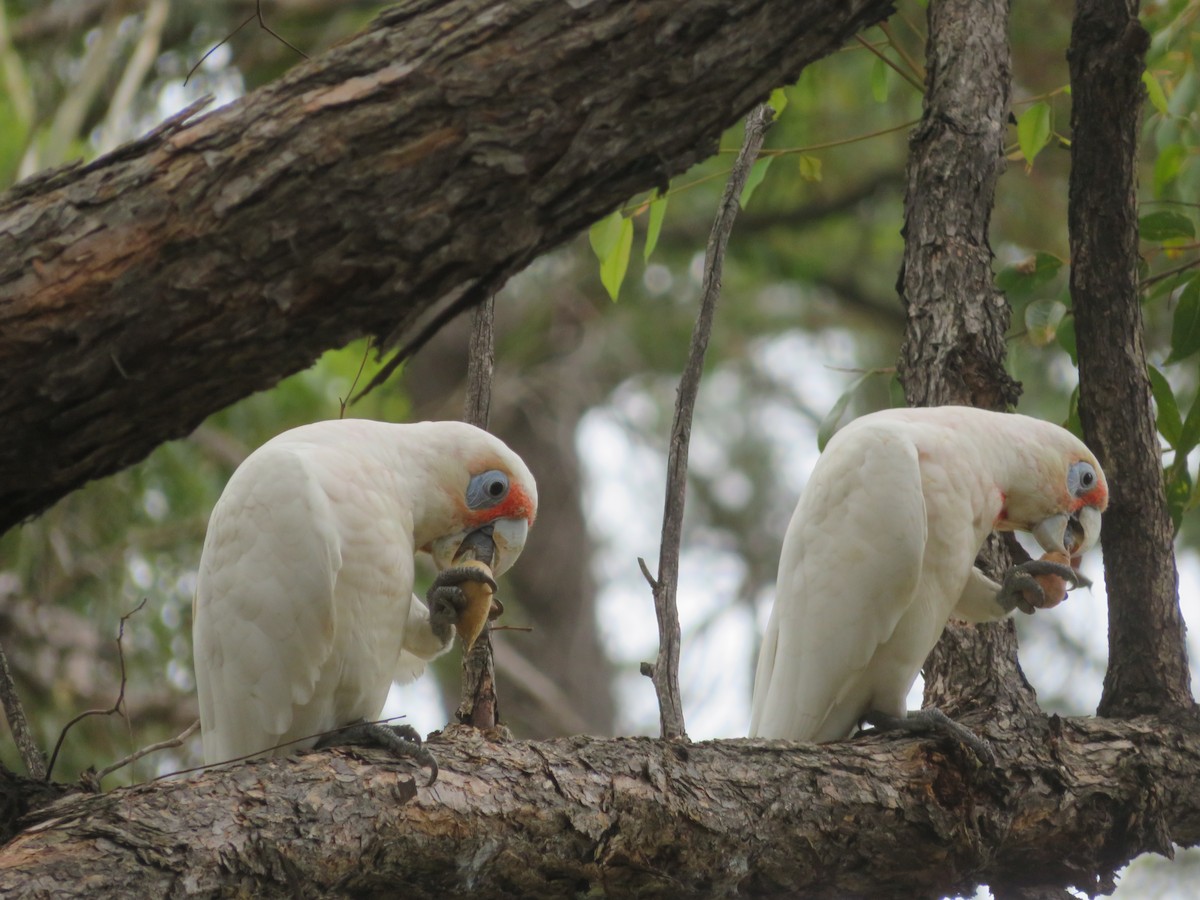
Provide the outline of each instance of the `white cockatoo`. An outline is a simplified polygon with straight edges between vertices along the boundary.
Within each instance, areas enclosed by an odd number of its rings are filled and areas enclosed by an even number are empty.
[[[986,755],[982,742],[935,710],[906,713],[906,695],[950,617],[976,622],[1000,619],[1031,594],[1043,596],[1034,575],[1050,575],[1078,585],[1080,577],[1066,566],[1035,560],[1009,570],[1001,586],[973,565],[990,531],[1028,531],[1060,560],[1074,559],[1096,541],[1108,496],[1105,477],[1095,457],[1082,442],[1062,427],[1025,416],[958,407],[879,411],[850,423],[831,439],[815,467],[792,518],[783,543],[775,602],[758,659],[749,736],[822,742],[846,738],[861,724],[917,730],[945,727]]]
[[[538,506],[535,482],[525,463],[498,438],[460,421],[393,424],[359,419],[316,422],[285,432],[253,452],[236,470],[212,512],[202,553],[194,606],[194,652],[205,762],[214,763],[260,752],[286,753],[313,746],[322,732],[378,717],[393,682],[417,678],[427,662],[447,650],[464,603],[459,583],[487,578],[476,569],[451,568],[463,542],[486,545],[495,576],[509,569],[521,551]],[[439,571],[427,604],[413,594],[415,554],[428,551]],[[432,758],[418,750],[415,755],[437,770]]]

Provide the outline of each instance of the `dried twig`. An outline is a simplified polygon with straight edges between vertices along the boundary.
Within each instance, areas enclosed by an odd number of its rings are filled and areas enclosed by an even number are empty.
[[[485,621],[483,629],[471,649],[463,658],[461,697],[456,716],[457,721],[483,729],[494,728],[500,720],[495,683],[495,660],[490,636],[491,624]],[[490,415],[491,388],[494,366],[494,297],[476,307],[472,317],[472,327],[468,353],[467,389],[463,420],[486,430]]]
[[[111,708],[88,710],[77,715],[64,726],[55,745],[44,777],[44,781],[49,781],[56,763],[60,749],[69,730],[77,723],[87,717],[101,715],[123,714],[124,699],[126,684],[126,668],[122,642],[126,621],[146,605],[147,599],[143,598],[137,607],[121,617],[116,641],[121,675],[118,697]]]
[[[224,38],[205,53],[189,71],[184,81],[185,87],[190,78],[212,53],[230,40],[243,28],[251,22],[257,20],[260,28],[272,36],[305,59],[311,59],[308,55],[285,39],[266,24],[262,14],[261,0],[257,0],[255,12],[248,17],[238,26]]]
[[[30,730],[2,647],[0,647],[0,697],[10,730],[29,777],[38,780],[45,780],[47,776],[45,758]]]
[[[764,104],[756,108],[747,118],[743,145],[731,172],[714,221],[707,247],[700,309],[693,333],[687,362],[679,384],[668,458],[668,470],[658,578],[652,577],[644,561],[639,558],[641,569],[652,589],[659,630],[659,652],[654,665],[643,664],[641,671],[653,680],[659,702],[661,734],[664,739],[686,739],[678,675],[681,635],[676,598],[690,436],[693,413],[717,300],[720,294],[723,259],[749,171],[762,145],[766,130],[772,122],[774,111]]]
[[[152,753],[180,746],[200,728],[200,721],[196,720],[180,734],[174,738],[166,740],[147,746],[112,764],[92,776],[97,784],[106,776]]]
[[[345,398],[339,397],[339,419],[344,419],[347,407],[351,397],[365,368],[370,352],[372,341],[372,337],[368,336],[365,346],[362,360]]]

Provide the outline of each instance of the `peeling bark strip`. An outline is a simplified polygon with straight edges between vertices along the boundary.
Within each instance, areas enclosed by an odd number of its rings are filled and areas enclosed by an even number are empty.
[[[1037,719],[1013,741],[996,744],[1003,768],[982,770],[914,740],[866,739],[831,747],[745,740],[683,745],[647,739],[602,740],[582,737],[535,743],[489,743],[472,729],[456,728],[453,741],[430,741],[442,768],[434,788],[414,788],[411,770],[380,753],[367,758],[313,753],[294,761],[264,760],[177,781],[67,799],[39,813],[41,820],[0,851],[0,894],[8,898],[39,896],[208,896],[233,892],[256,896],[552,897],[594,895],[674,898],[771,895],[917,897],[970,891],[979,883],[1025,886],[1070,885],[1095,892],[1131,854],[1200,841],[1200,813],[1193,788],[1200,761],[1200,727],[1157,722]]]
[[[161,441],[185,435],[207,415],[310,364],[321,352],[367,334],[393,338],[435,307],[481,300],[538,255],[565,241],[636,192],[658,186],[715,150],[718,135],[778,86],[892,10],[888,0],[645,0],[634,8],[620,0],[415,0],[383,14],[367,32],[228,107],[133,143],[84,167],[32,178],[0,200],[0,422],[0,531],[43,509],[76,487],[139,460]]]
[[[1141,75],[1150,38],[1138,20],[1138,4],[1129,0],[1078,0],[1068,55],[1072,90],[1072,159],[1068,212],[1071,255],[1070,290],[1075,318],[1080,377],[1079,414],[1086,438],[1104,467],[1111,487],[1110,506],[1104,520],[1104,563],[1108,595],[1110,656],[1100,708],[1103,715],[1129,715],[1192,705],[1183,623],[1178,603],[1172,526],[1163,490],[1163,476],[1145,354],[1138,278],[1137,147],[1144,93]]]

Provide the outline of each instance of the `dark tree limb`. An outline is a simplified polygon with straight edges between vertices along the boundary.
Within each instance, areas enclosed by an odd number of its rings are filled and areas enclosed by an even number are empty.
[[[457,722],[484,729],[492,729],[499,723],[499,706],[496,688],[496,672],[490,622],[485,621],[483,628],[469,651],[464,652],[462,666],[461,699],[456,715]],[[495,355],[494,336],[494,297],[490,297],[474,309],[471,319],[471,332],[468,347],[467,381],[463,420],[486,431],[489,425]]]
[[[668,451],[668,465],[657,579],[650,576],[643,561],[638,559],[653,593],[659,636],[659,650],[654,666],[643,666],[643,673],[652,678],[659,702],[661,735],[664,739],[687,738],[678,676],[681,635],[677,602],[678,576],[687,483],[687,473],[692,420],[717,303],[720,295],[725,252],[740,206],[741,195],[775,113],[769,106],[761,105],[746,120],[744,141],[725,187],[707,244],[699,310],[691,339],[687,360],[679,383]]]
[[[85,166],[37,176],[0,198],[0,416],[0,531],[36,513],[81,484],[136,462],[161,442],[187,434],[209,414],[310,364],[322,352],[368,334],[387,348],[432,310],[479,303],[535,257],[568,239],[636,193],[658,186],[712,152],[719,135],[774,88],[891,11],[888,0],[645,0],[635,14],[620,0],[574,4],[551,0],[414,0],[383,14],[364,34],[296,67],[286,77],[200,119],[181,121]]]
[[[47,772],[47,766],[44,753],[39,747],[31,731],[2,646],[0,646],[0,700],[8,727],[28,775],[31,779],[45,780]]]
[[[1078,0],[1068,55],[1072,90],[1072,162],[1068,211],[1071,255],[1070,288],[1074,309],[1080,378],[1079,414],[1086,438],[1105,468],[1110,488],[1110,506],[1104,520],[1104,556],[1109,618],[1109,660],[1099,712],[1105,716],[1130,715],[1192,705],[1183,622],[1178,602],[1172,527],[1163,488],[1163,476],[1146,361],[1138,279],[1137,148],[1144,92],[1141,76],[1150,38],[1138,20],[1137,0]]]
[[[580,737],[541,742],[488,742],[482,732],[454,727],[454,740],[431,740],[442,770],[434,788],[417,787],[412,767],[378,752],[263,760],[195,776],[62,801],[26,820],[27,830],[0,850],[0,895],[12,899],[39,896],[210,896],[237,892],[258,897],[394,896],[402,884],[405,897],[485,896],[534,898],[591,895],[675,898],[724,896],[933,897],[971,893],[979,883],[1006,884],[1006,890],[1075,886],[1092,894],[1112,886],[1113,875],[1133,854],[1200,842],[1200,722],[1185,720],[1012,719],[1002,711],[968,723],[995,737],[1001,768],[977,769],[972,759],[940,744],[879,736],[831,745],[742,740],[683,744],[642,738],[607,740]]]

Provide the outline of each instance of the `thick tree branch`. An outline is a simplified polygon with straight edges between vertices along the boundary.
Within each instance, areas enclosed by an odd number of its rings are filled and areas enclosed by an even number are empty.
[[[1108,474],[1111,496],[1104,522],[1105,577],[1108,594],[1110,656],[1100,708],[1103,715],[1130,715],[1192,704],[1183,623],[1178,602],[1172,527],[1167,506],[1145,354],[1138,276],[1137,147],[1144,91],[1141,78],[1149,37],[1138,20],[1135,0],[1078,0],[1069,53],[1072,91],[1072,163],[1068,214],[1071,252],[1070,290],[1074,308],[1080,379],[1079,413],[1085,436]]]
[[[977,770],[972,758],[909,739],[873,738],[826,746],[743,740],[683,745],[647,739],[592,739],[491,743],[473,729],[454,728],[454,739],[430,742],[442,765],[436,786],[417,788],[411,768],[373,751],[362,757],[326,753],[253,762],[189,778],[65,800],[37,813],[35,823],[0,851],[0,895],[211,896],[233,885],[256,897],[393,895],[402,884],[407,896],[557,897],[591,893],[647,897],[773,896],[777,895],[930,897],[971,891],[980,882],[1044,887],[1074,885],[1092,893],[1111,886],[1112,873],[1132,854],[1200,841],[1200,812],[1194,788],[1200,769],[1200,722],[1037,719],[1018,723],[1001,715],[977,727],[1012,739],[995,742],[1002,768]]]
[[[84,166],[28,180],[0,200],[0,415],[6,427],[0,454],[0,530],[36,513],[84,482],[135,462],[164,440],[186,434],[210,413],[309,364],[324,350],[371,333],[390,343],[430,310],[475,304],[538,255],[569,238],[636,192],[657,186],[713,151],[718,136],[771,90],[891,11],[887,0],[648,0],[631,9],[619,0],[575,4],[546,0],[416,0],[386,12],[366,33],[296,67],[284,78],[201,119],[178,124]]]

